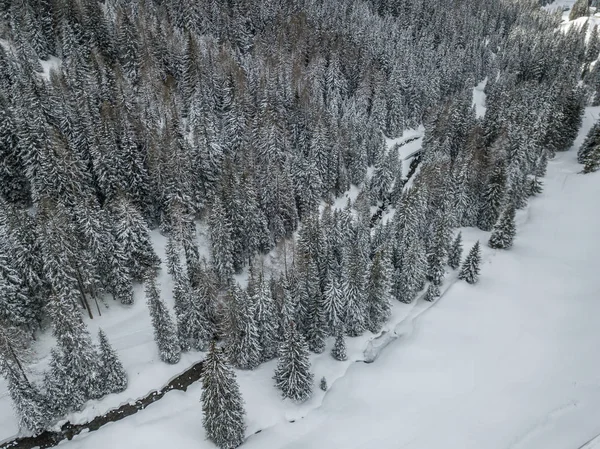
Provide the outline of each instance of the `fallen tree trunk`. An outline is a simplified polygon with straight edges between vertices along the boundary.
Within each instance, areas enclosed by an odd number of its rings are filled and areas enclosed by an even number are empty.
[[[0,449],[17,448],[22,449],[45,448],[53,447],[57,445],[65,439],[70,440],[75,436],[85,431],[91,432],[96,430],[108,423],[118,421],[139,411],[144,409],[149,405],[159,400],[168,392],[172,390],[177,390],[186,391],[188,386],[200,379],[203,368],[203,361],[200,361],[173,379],[166,385],[158,391],[152,391],[147,395],[131,403],[126,403],[115,409],[110,410],[106,413],[96,417],[92,420],[86,423],[80,424],[65,423],[59,431],[46,430],[35,436],[21,437],[6,441],[0,444]]]

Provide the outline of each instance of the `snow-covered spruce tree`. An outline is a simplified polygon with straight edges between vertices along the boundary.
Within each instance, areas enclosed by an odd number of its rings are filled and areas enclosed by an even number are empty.
[[[326,378],[324,376],[321,378],[320,385],[320,389],[323,391],[327,391],[328,387]]]
[[[175,276],[174,280],[175,284],[173,289],[174,309],[175,316],[177,327],[179,345],[182,352],[186,352],[190,350],[190,344],[185,327],[184,313],[190,309],[191,287],[187,274],[183,272],[180,268],[176,268]]]
[[[116,393],[124,391],[127,387],[128,383],[127,374],[116,352],[110,344],[106,335],[102,329],[100,329],[98,335],[100,350],[100,356],[101,362],[99,370],[100,378],[104,385],[104,394]]]
[[[201,398],[203,414],[203,424],[208,439],[215,443],[220,449],[232,449],[241,445],[244,441],[245,425],[244,421],[245,413],[243,400],[236,379],[234,371],[227,365],[225,357],[213,340],[210,346],[209,352],[204,362],[204,369],[202,375],[203,390]]]
[[[581,17],[588,15],[589,7],[589,0],[577,0],[573,6],[569,15],[569,20],[573,21]]]
[[[220,198],[216,197],[212,205],[209,220],[211,247],[212,264],[219,280],[222,284],[226,284],[231,278],[234,272],[233,265],[233,250],[231,236],[231,226]]]
[[[160,260],[153,249],[148,228],[142,216],[135,206],[126,199],[122,198],[109,205],[109,209],[112,211],[114,222],[113,234],[117,244],[126,256],[131,278],[138,280],[144,280],[149,274],[156,272],[160,264]]]
[[[464,280],[470,284],[474,284],[478,281],[478,277],[480,272],[481,254],[480,244],[478,240],[470,251],[463,264],[460,272],[458,276],[459,279]]]
[[[360,336],[364,331],[366,327],[366,299],[365,295],[366,273],[364,265],[358,244],[355,244],[350,250],[346,250],[343,260],[342,275],[342,293],[345,298],[345,318],[344,322],[346,331],[349,336],[354,337]]]
[[[399,284],[398,299],[402,302],[407,304],[411,303],[421,286],[425,277],[427,266],[427,260],[423,241],[419,236],[410,242],[406,251],[403,255],[402,271],[400,271]]]
[[[76,309],[74,301],[67,296],[54,296],[50,299],[50,310],[53,328],[53,334],[56,339],[59,352],[59,357],[57,361],[64,376],[63,380],[65,384],[61,388],[73,391],[73,397],[81,396],[84,400],[101,398],[102,394],[102,380],[99,374],[98,354],[92,342],[91,336],[79,313]],[[76,408],[80,404],[74,403],[72,407]]]
[[[448,265],[454,270],[458,269],[461,261],[463,248],[462,245],[462,234],[460,231],[454,240],[449,250],[448,259]]]
[[[258,338],[260,350],[260,362],[269,361],[277,355],[278,338],[277,335],[277,310],[268,284],[261,275],[256,289],[250,301],[254,304],[255,320],[258,331]]]
[[[581,146],[578,150],[577,159],[580,164],[585,164],[587,160],[589,155],[595,151],[600,145],[600,120],[594,124],[594,126],[590,130]]]
[[[169,236],[165,250],[166,256],[167,270],[169,274],[175,281],[181,276],[182,270],[181,262],[180,257],[179,245],[172,236]]]
[[[429,302],[432,302],[439,297],[441,293],[440,292],[439,286],[432,282],[433,283],[430,283],[427,289],[424,299]]]
[[[209,301],[207,290],[204,286],[199,285],[198,287],[194,288],[190,286],[187,296],[186,308],[181,309],[177,317],[179,342],[182,348],[198,350],[203,350],[207,348],[208,343],[213,337],[213,333],[210,322],[207,315],[207,304]]]
[[[13,402],[13,407],[19,420],[19,427],[23,430],[28,430],[37,434],[52,418],[48,412],[45,399],[36,386],[30,382],[24,370],[24,364],[31,352],[27,333],[4,322],[0,322],[0,375],[7,380],[9,393]]]
[[[337,327],[345,321],[345,315],[346,305],[341,283],[338,277],[333,270],[330,270],[326,289],[324,295],[324,304],[323,308],[325,312],[326,320],[326,324],[330,334],[332,335]]]
[[[488,244],[491,248],[498,249],[507,249],[511,247],[516,234],[515,215],[515,208],[512,202],[507,205],[507,206],[503,212],[495,225],[489,240]]]
[[[383,325],[389,318],[391,314],[391,303],[392,267],[388,257],[380,251],[375,254],[370,270],[367,298],[367,327],[371,332],[376,333],[380,331]]]
[[[276,387],[281,390],[283,398],[288,398],[298,402],[303,402],[311,396],[313,387],[313,377],[309,357],[309,350],[304,338],[296,328],[292,322],[285,332],[285,336],[280,346],[279,353],[279,358],[274,377]]]
[[[584,166],[583,173],[586,174],[598,171],[600,168],[600,147],[595,149],[593,153],[589,154],[587,158]]]
[[[503,164],[499,163],[494,170],[490,177],[488,185],[483,193],[481,198],[478,224],[479,228],[485,231],[490,231],[498,218],[500,214],[504,200],[505,195],[506,175],[506,171]]]
[[[529,177],[527,181],[527,185],[526,189],[529,196],[535,196],[541,194],[543,190],[543,184],[541,180],[534,176],[535,177]]]
[[[31,384],[28,380],[15,371],[9,370],[7,374],[8,386],[8,390],[13,403],[13,407],[19,420],[19,426],[21,430],[26,430],[36,434],[42,431],[51,418],[47,410],[44,396],[35,385]]]
[[[445,274],[445,268],[444,268],[447,255],[447,246],[445,232],[441,227],[436,230],[429,254],[427,254],[428,263],[427,278],[430,281],[434,284],[439,286],[441,284]]]
[[[345,361],[347,358],[346,346],[344,334],[343,327],[340,326],[336,331],[335,336],[335,343],[332,349],[331,354],[333,358],[339,361]]]
[[[179,362],[181,355],[181,349],[179,345],[176,326],[168,310],[166,305],[160,297],[160,293],[154,277],[149,275],[145,281],[145,293],[154,331],[154,336],[158,349],[160,358],[164,363],[175,364]]]
[[[242,290],[239,285],[233,284],[229,290],[227,297],[227,318],[225,331],[227,335],[227,346],[226,350],[229,361],[237,368],[242,369],[254,369],[260,364],[261,352],[259,333],[255,319],[255,315],[254,304],[252,304],[245,291]]]
[[[79,389],[75,388],[74,383],[67,378],[60,351],[56,348],[52,348],[50,356],[49,370],[45,372],[44,379],[44,388],[46,395],[46,403],[49,416],[51,420],[56,419],[61,417],[71,410],[79,410],[85,402],[85,398]]]

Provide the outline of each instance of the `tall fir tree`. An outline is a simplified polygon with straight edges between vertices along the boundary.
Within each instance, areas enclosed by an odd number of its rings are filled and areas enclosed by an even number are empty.
[[[203,414],[203,424],[208,439],[222,449],[233,449],[244,443],[246,426],[244,420],[245,415],[244,404],[236,379],[234,371],[227,365],[225,357],[213,340],[209,352],[204,362],[202,377],[203,388],[201,399]]]
[[[463,264],[459,273],[458,278],[465,281],[470,284],[475,284],[478,280],[480,272],[481,256],[481,251],[479,241],[477,241],[470,251]]]
[[[489,239],[488,244],[491,248],[498,249],[507,249],[511,247],[516,234],[515,215],[515,207],[512,202],[507,205],[496,223]]]
[[[313,376],[310,363],[308,346],[300,332],[296,328],[292,322],[285,332],[285,336],[279,350],[279,358],[274,377],[276,387],[281,390],[283,398],[288,398],[298,402],[303,402],[309,398],[312,394],[313,386]]]
[[[276,321],[277,313],[276,307],[272,297],[268,283],[264,281],[261,274],[256,288],[250,299],[254,305],[255,315],[255,320],[258,331],[258,339],[261,352],[260,357],[261,362],[270,360],[277,356],[277,350],[278,342]]]
[[[261,356],[260,337],[255,318],[255,304],[252,303],[245,292],[237,285],[233,285],[228,292],[226,305],[227,309],[227,354],[230,361],[234,366],[240,369],[254,369],[259,365]]]
[[[384,324],[389,318],[391,314],[391,289],[392,281],[391,277],[392,273],[392,268],[389,259],[384,252],[379,251],[375,255],[370,270],[367,299],[367,315],[368,321],[367,326],[370,331],[374,333],[379,332]]]
[[[500,215],[504,200],[505,193],[506,175],[504,165],[500,163],[496,167],[490,177],[489,182],[482,195],[478,224],[480,228],[485,231],[490,231]]]
[[[127,388],[128,382],[127,374],[116,352],[110,344],[106,335],[102,329],[100,329],[98,334],[101,364],[99,370],[101,379],[104,385],[103,390],[104,394],[118,393],[123,391]]]
[[[164,302],[160,297],[160,293],[154,277],[150,276],[145,279],[145,292],[150,315],[154,331],[154,338],[158,348],[160,359],[164,362],[170,364],[174,364],[178,363],[181,357],[181,350],[177,336],[177,328]]]
[[[448,258],[448,265],[454,270],[458,269],[460,265],[462,256],[462,249],[463,251],[462,242],[462,234],[460,231],[453,241],[449,251]]]

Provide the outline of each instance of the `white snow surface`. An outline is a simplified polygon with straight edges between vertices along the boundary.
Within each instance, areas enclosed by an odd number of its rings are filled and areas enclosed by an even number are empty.
[[[246,404],[248,438],[243,448],[273,448],[482,449],[590,449],[599,447],[600,421],[600,363],[597,352],[600,330],[596,320],[600,313],[600,278],[597,274],[600,220],[597,199],[600,195],[600,173],[582,175],[573,150],[560,154],[549,163],[544,192],[517,215],[518,232],[513,249],[506,251],[492,250],[485,245],[489,234],[472,228],[463,229],[466,252],[477,238],[483,243],[482,272],[479,283],[473,286],[457,280],[455,271],[447,276],[442,297],[433,306],[419,299],[411,305],[394,304],[393,317],[385,332],[395,336],[372,364],[360,363],[372,334],[348,340],[349,362],[338,362],[329,357],[330,342],[326,353],[312,357],[315,385],[314,397],[302,405],[280,400],[271,378],[276,362],[270,362],[253,371],[236,372]],[[60,445],[69,449],[142,448],[213,448],[201,429],[200,383],[195,383],[186,393],[174,390],[142,412]],[[588,108],[582,130],[573,148],[577,148],[600,113],[600,108]],[[326,376],[330,389],[325,393],[317,388],[321,376]]]
[[[483,118],[485,115],[487,109],[485,105],[486,99],[486,95],[484,91],[488,81],[487,76],[483,81],[473,88],[473,99],[472,103],[475,108],[477,118]]]

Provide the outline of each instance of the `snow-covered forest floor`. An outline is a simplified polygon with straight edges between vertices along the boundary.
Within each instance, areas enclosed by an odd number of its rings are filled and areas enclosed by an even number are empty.
[[[239,383],[246,402],[248,437],[244,447],[291,448],[321,447],[434,448],[580,448],[600,433],[600,374],[596,348],[600,333],[596,318],[600,312],[600,285],[595,260],[600,250],[597,234],[600,227],[600,214],[593,208],[600,193],[600,174],[578,175],[582,167],[575,162],[575,151],[560,154],[549,163],[544,192],[518,215],[518,235],[511,251],[495,251],[485,248],[481,280],[476,286],[453,282],[449,275],[444,286],[452,285],[435,305],[422,314],[423,302],[395,307],[393,321],[403,323],[396,329],[402,336],[389,344],[373,364],[352,363],[363,358],[362,351],[369,336],[349,340],[349,362],[335,362],[327,352],[312,359],[316,381],[326,375],[330,386],[326,394],[317,389],[313,398],[301,406],[281,401],[270,380],[276,362],[266,363],[253,372],[238,372]],[[199,401],[201,385],[197,383],[186,392],[173,392],[141,413],[66,444],[71,448],[140,448],[173,446],[181,449],[213,446],[204,439]],[[576,148],[600,113],[600,108],[588,108]],[[465,229],[466,245],[476,238],[486,238],[483,232]],[[130,367],[132,363],[124,353],[123,361]]]

